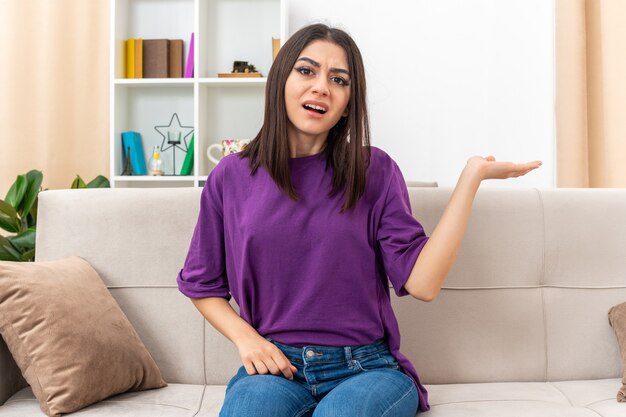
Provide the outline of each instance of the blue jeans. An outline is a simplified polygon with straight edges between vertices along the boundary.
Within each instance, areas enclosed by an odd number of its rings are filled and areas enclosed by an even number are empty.
[[[297,369],[292,381],[283,375],[263,374],[248,375],[243,365],[228,384],[220,417],[388,417],[414,417],[418,407],[418,397],[416,388],[412,380],[400,370],[397,362],[390,352],[385,340],[381,339],[367,345],[350,347],[308,346],[301,348],[282,344],[267,337],[267,340],[276,345]]]

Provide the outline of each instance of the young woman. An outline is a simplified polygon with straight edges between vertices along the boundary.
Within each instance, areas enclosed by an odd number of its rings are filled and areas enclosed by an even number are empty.
[[[453,263],[465,231],[474,197],[482,179],[517,177],[537,168],[542,162],[517,164],[476,156],[469,159],[441,219],[429,238],[412,214],[407,188],[401,171],[390,156],[370,144],[364,68],[360,53],[354,41],[344,31],[317,24],[301,28],[282,47],[269,73],[263,126],[257,136],[242,152],[224,157],[210,174],[202,191],[199,216],[185,263],[177,278],[180,291],[190,298],[207,321],[236,345],[243,365],[228,384],[220,417],[381,416],[414,416],[418,410],[429,410],[427,394],[409,360],[401,353],[399,327],[390,303],[389,280],[397,295],[429,301],[436,297]],[[233,296],[241,310],[238,315],[227,302]]]

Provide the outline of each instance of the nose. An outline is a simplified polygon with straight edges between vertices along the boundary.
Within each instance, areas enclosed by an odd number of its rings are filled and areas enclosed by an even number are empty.
[[[325,96],[329,95],[328,80],[324,77],[320,77],[316,78],[315,82],[312,88],[312,92],[315,93]]]

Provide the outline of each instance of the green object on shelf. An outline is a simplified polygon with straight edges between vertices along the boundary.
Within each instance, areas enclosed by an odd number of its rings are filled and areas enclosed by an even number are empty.
[[[192,174],[194,158],[194,143],[195,133],[193,133],[181,170],[179,175],[190,175]]]

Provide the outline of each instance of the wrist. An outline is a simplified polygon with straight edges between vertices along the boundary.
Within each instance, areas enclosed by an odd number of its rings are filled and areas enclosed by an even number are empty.
[[[233,336],[231,340],[235,345],[239,346],[239,345],[257,337],[261,337],[255,329],[246,322],[237,332],[233,334]]]
[[[485,180],[485,174],[481,168],[475,165],[467,164],[463,170],[461,174],[461,178],[469,182],[474,184],[479,185],[484,178]]]

